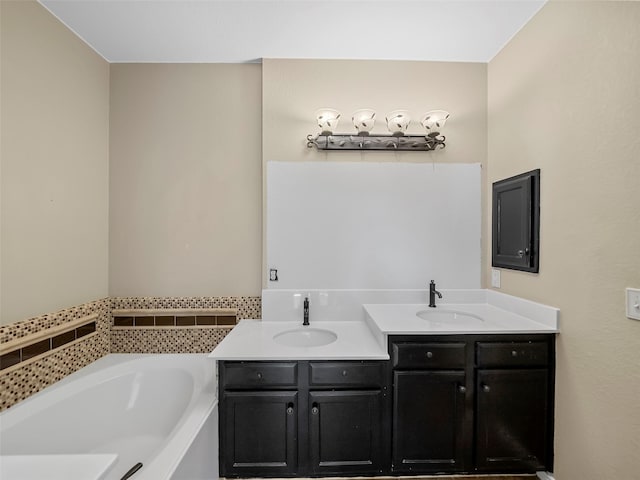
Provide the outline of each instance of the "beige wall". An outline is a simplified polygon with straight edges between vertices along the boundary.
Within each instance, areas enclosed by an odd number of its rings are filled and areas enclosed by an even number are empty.
[[[640,322],[625,319],[624,287],[640,287],[640,136],[640,2],[552,2],[546,5],[489,65],[489,182],[535,168],[541,168],[541,251],[539,275],[502,270],[502,291],[561,308],[561,333],[558,337],[556,411],[556,480],[605,480],[637,478],[640,466]]]
[[[263,59],[263,161],[350,161],[480,163],[486,166],[487,139],[487,65],[478,63],[385,61]],[[447,145],[445,149],[432,152],[325,152],[307,148],[306,135],[320,133],[314,117],[316,109],[330,107],[343,112],[337,132],[355,132],[350,115],[359,108],[373,108],[377,113],[377,121],[373,133],[388,133],[384,118],[389,111],[401,108],[409,110],[414,120],[407,133],[423,133],[419,120],[428,110],[441,109],[449,111],[451,116],[446,126]],[[263,276],[266,285],[266,272]]]
[[[256,295],[260,293],[261,237],[261,65],[199,64],[112,64],[111,69],[110,207],[110,252],[109,291],[112,296],[205,296]]]
[[[109,65],[40,5],[30,1],[1,1],[1,10],[1,148],[1,249],[0,325],[104,297],[108,294],[108,163]]]

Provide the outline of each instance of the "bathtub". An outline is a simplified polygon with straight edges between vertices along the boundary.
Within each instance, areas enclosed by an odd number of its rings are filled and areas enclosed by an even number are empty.
[[[203,354],[180,354],[146,355],[112,354],[102,358],[0,414],[0,454],[6,459],[32,454],[34,459],[68,455],[86,458],[88,454],[103,458],[105,453],[118,456],[106,472],[97,478],[108,480],[120,480],[129,469],[140,461],[144,466],[132,476],[130,480],[146,480],[217,479],[217,412],[215,362]]]

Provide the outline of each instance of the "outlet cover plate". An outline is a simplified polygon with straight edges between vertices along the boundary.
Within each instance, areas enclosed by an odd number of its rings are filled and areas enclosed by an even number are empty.
[[[491,269],[491,286],[495,288],[500,288],[501,284],[501,274],[500,270],[495,269]]]
[[[640,320],[640,289],[628,288],[626,290],[626,316],[631,319]]]

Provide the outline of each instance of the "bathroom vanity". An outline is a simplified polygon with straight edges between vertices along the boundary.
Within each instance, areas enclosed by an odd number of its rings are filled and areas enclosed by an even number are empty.
[[[385,471],[388,446],[389,420],[388,416],[389,392],[386,361],[297,361],[293,362],[220,362],[221,409],[220,420],[221,476],[278,476],[377,475]]]
[[[224,477],[266,477],[411,475],[465,473],[530,473],[553,468],[553,412],[556,326],[551,326],[490,304],[444,305],[438,309],[425,309],[426,305],[387,305],[364,304],[365,319],[359,322],[310,322],[317,331],[336,331],[336,340],[324,340],[329,344],[299,347],[279,345],[273,341],[284,334],[305,335],[306,328],[290,322],[258,322],[240,325],[211,355],[219,360],[220,474]]]
[[[401,475],[435,473],[475,472],[490,473],[529,473],[538,470],[550,470],[552,466],[554,335],[453,335],[449,336],[390,336],[393,393],[391,442],[392,446],[391,473]]]

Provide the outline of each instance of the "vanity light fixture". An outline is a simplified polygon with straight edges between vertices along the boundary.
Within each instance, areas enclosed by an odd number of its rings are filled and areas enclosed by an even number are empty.
[[[376,112],[371,109],[360,109],[353,113],[352,118],[352,122],[357,131],[359,136],[369,136],[371,131],[375,125],[375,120]]]
[[[386,119],[387,127],[392,136],[401,136],[405,135],[406,130],[411,122],[411,118],[408,111],[404,110],[395,110],[386,115]]]
[[[334,109],[328,108],[319,109],[316,113],[316,117],[318,125],[321,129],[321,135],[331,135],[336,127],[341,116],[340,112]]]
[[[426,130],[428,135],[429,134],[434,132],[439,134],[440,131],[444,126],[450,114],[443,110],[435,110],[426,113],[421,120],[421,124]]]
[[[333,133],[341,114],[335,109],[321,109],[315,114],[321,132],[315,136],[311,134],[307,136],[307,148],[315,147],[319,150],[362,150],[431,151],[437,148],[445,148],[445,137],[440,133],[450,114],[442,110],[436,110],[428,112],[421,117],[420,123],[427,133],[423,135],[407,135],[406,132],[411,122],[411,118],[407,110],[394,110],[385,117],[386,124],[389,134],[372,134],[376,119],[376,112],[371,109],[360,109],[352,114],[352,122],[356,130],[356,134],[338,133]]]

